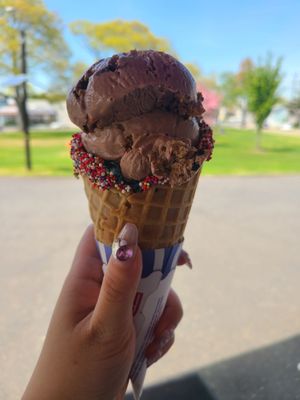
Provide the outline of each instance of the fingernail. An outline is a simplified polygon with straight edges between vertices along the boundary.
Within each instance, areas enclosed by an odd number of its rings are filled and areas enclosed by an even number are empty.
[[[148,359],[147,360],[147,367],[149,367],[156,362],[162,357],[162,350],[161,352],[160,350],[156,352],[154,356]]]
[[[120,261],[126,261],[134,256],[136,250],[138,238],[138,233],[137,229],[135,225],[127,222],[124,226],[115,242],[113,244],[112,249],[112,253],[113,257],[114,257]]]
[[[163,351],[171,341],[172,340],[174,339],[174,330],[172,329],[165,331],[161,337],[159,341],[159,345],[158,345],[160,350]]]
[[[190,258],[188,254],[187,255],[187,259],[186,264],[191,270],[193,267],[193,266]]]
[[[189,254],[184,250],[182,250],[182,252],[184,259],[185,264],[191,269],[193,268],[191,260]]]
[[[158,344],[157,350],[154,355],[147,360],[147,365],[148,367],[159,360],[162,356],[166,350],[172,340],[174,340],[174,336],[175,336],[173,328],[164,332],[159,341]]]

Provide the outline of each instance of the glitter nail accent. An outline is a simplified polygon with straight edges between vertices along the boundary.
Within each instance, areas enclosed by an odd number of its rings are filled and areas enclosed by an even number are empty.
[[[133,249],[126,245],[125,246],[121,246],[117,251],[116,253],[116,257],[121,261],[125,261],[132,257],[133,255]]]
[[[123,239],[118,239],[113,243],[112,250],[112,255],[120,261],[125,261],[133,257],[133,248],[127,244],[127,241]]]

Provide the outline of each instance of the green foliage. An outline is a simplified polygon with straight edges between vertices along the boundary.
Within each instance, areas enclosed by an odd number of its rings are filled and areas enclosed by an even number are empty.
[[[241,95],[245,95],[247,90],[247,81],[248,75],[252,70],[254,68],[254,64],[252,60],[250,58],[246,58],[242,60],[240,64],[238,73],[236,75],[236,80],[239,87],[239,90]]]
[[[11,74],[18,74],[21,72],[20,51],[21,44],[20,37],[20,29],[24,30],[26,34],[28,75],[32,77],[38,72],[44,71],[48,78],[51,88],[55,82],[58,88],[68,65],[70,53],[62,35],[63,26],[61,21],[55,13],[49,11],[41,0],[0,0],[0,73]]]
[[[249,72],[253,67],[253,63],[251,59],[247,58],[242,60],[237,73],[226,72],[221,75],[221,80],[220,89],[223,96],[223,104],[229,109],[237,106],[241,108],[245,107],[246,100],[247,94],[247,77]]]
[[[226,72],[221,75],[220,83],[221,91],[223,98],[222,104],[229,109],[237,105],[237,100],[240,94],[239,88],[237,84],[237,81],[236,76],[234,73]]]
[[[90,66],[85,63],[80,61],[76,62],[70,67],[70,81],[73,87],[74,83],[75,84],[88,68]]]
[[[166,39],[155,36],[147,26],[138,21],[125,21],[120,19],[102,23],[93,23],[83,20],[75,21],[70,24],[71,31],[82,38],[87,46],[97,58],[100,58],[103,52],[126,52],[135,49],[140,50],[145,49],[149,49],[165,51],[171,52],[171,47],[169,43]]]
[[[282,80],[281,67],[282,61],[281,59],[277,59],[274,64],[271,56],[269,56],[263,64],[253,67],[248,73],[245,80],[246,82],[246,90],[249,110],[254,115],[258,132],[262,129],[264,122],[271,112],[273,107],[280,99],[277,93],[280,84]]]
[[[87,69],[88,65],[82,62],[76,62],[73,64],[69,65],[69,67],[64,74],[60,75],[59,79],[53,85],[51,89],[45,92],[39,93],[34,92],[33,87],[31,90],[30,98],[45,99],[52,103],[61,101],[65,101],[66,95],[71,88],[79,79]]]

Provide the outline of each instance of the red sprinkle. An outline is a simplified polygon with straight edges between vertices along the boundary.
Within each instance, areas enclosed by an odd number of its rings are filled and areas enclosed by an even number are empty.
[[[120,175],[116,176],[113,170],[105,165],[105,160],[97,156],[87,152],[84,147],[81,138],[81,133],[72,134],[72,139],[70,143],[71,147],[70,153],[73,161],[73,168],[75,176],[83,175],[87,176],[93,186],[101,190],[107,190],[114,188],[124,193],[140,192],[149,190],[151,186],[160,184],[161,185],[168,183],[169,179],[150,175],[139,182],[133,181],[125,182]],[[208,125],[202,120],[199,125],[201,135],[201,139],[198,148],[205,155],[206,160],[210,161],[214,145],[214,140],[212,136],[212,131]]]
[[[71,151],[70,151],[73,162],[74,175],[77,177],[80,175],[84,175],[88,177],[94,187],[103,190],[107,190],[114,188],[124,193],[140,192],[148,190],[153,185],[168,183],[168,178],[159,178],[155,176],[148,176],[137,185],[134,185],[130,182],[124,182],[122,179],[118,181],[113,172],[105,166],[105,160],[97,156],[87,152],[84,147],[81,138],[81,133],[77,133],[73,135],[70,143],[71,147]]]

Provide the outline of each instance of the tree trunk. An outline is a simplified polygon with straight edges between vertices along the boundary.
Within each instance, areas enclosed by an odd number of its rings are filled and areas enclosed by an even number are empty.
[[[297,128],[300,128],[300,111],[299,114],[296,119],[297,123],[296,121]]]
[[[261,144],[262,128],[259,126],[257,126],[256,131],[256,149],[260,151],[262,150]]]
[[[246,127],[247,115],[247,108],[245,107],[243,107],[242,110],[241,126],[241,128],[245,128]]]
[[[246,126],[247,118],[248,106],[246,98],[244,96],[240,98],[240,103],[239,101],[241,113],[241,119],[240,128],[245,128]]]
[[[30,142],[29,121],[29,117],[27,109],[27,81],[25,80],[20,86],[20,87],[16,89],[17,97],[17,102],[22,124],[22,128],[24,135],[26,167],[30,171],[32,167],[31,159]],[[21,74],[27,74],[26,51],[26,35],[25,30],[22,29],[20,32],[21,42]]]
[[[31,159],[30,142],[29,121],[28,113],[26,104],[27,98],[26,94],[24,97],[24,92],[26,93],[26,88],[26,87],[24,89],[24,85],[26,86],[26,84],[27,83],[23,83],[22,86],[23,95],[20,100],[19,109],[20,114],[21,118],[22,129],[24,134],[25,156],[26,162],[26,168],[31,171],[32,166]]]

